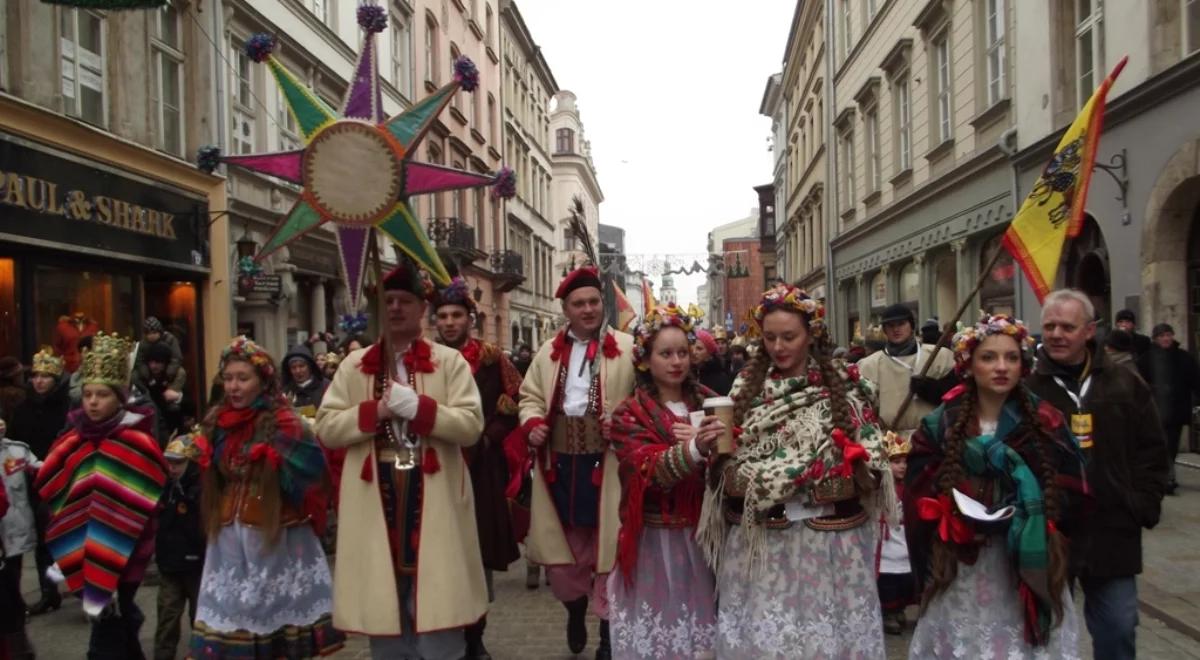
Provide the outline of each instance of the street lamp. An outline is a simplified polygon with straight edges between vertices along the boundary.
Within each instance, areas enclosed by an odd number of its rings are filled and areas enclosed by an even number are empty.
[[[473,295],[476,302],[481,302],[484,293],[482,289],[477,285],[473,291]]]

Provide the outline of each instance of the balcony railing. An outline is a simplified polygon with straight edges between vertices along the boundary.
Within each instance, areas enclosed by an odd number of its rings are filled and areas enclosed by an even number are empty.
[[[477,247],[475,228],[469,225],[455,217],[437,217],[428,219],[427,226],[428,235],[434,246],[441,253],[458,263],[473,262],[488,256]]]
[[[521,254],[511,250],[497,250],[490,255],[491,270],[495,275],[495,285],[500,292],[510,292],[525,281],[523,258]]]

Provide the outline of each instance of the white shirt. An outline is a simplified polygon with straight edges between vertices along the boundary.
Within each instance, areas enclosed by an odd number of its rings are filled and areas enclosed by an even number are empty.
[[[592,377],[591,368],[583,368],[589,341],[579,339],[572,331],[568,330],[568,335],[572,340],[567,372],[562,406],[564,414],[569,417],[582,417],[587,413]]]
[[[879,573],[906,574],[912,572],[903,524],[888,525],[886,537],[882,541],[880,552],[880,560]],[[899,513],[898,520],[902,520],[902,512]]]

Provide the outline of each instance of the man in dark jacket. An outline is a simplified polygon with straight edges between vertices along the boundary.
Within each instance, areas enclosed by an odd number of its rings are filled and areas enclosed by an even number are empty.
[[[134,373],[133,384],[137,390],[145,394],[153,404],[158,418],[157,438],[161,446],[165,446],[171,436],[180,431],[183,419],[182,404],[184,398],[183,394],[187,379],[186,369],[179,367],[171,376],[168,371],[172,355],[169,347],[160,341],[145,348],[144,357],[147,368],[145,375],[140,372]]]
[[[316,411],[320,406],[322,397],[327,386],[309,347],[303,344],[297,344],[284,357],[285,370],[283,376],[283,390],[293,406],[305,417],[315,417]]]
[[[1175,337],[1172,326],[1162,323],[1154,327],[1152,334],[1153,343],[1150,349],[1138,358],[1137,367],[1143,378],[1151,387],[1166,440],[1168,455],[1168,473],[1167,494],[1174,494],[1177,488],[1175,461],[1179,448],[1180,437],[1183,427],[1190,423],[1194,393],[1200,390],[1200,366],[1192,355],[1181,348]]]
[[[713,336],[709,331],[699,328],[696,332],[697,341],[692,345],[692,353],[691,358],[693,370],[700,383],[722,396],[728,395],[734,381],[735,376],[725,364],[723,359],[719,357],[720,349]]]
[[[190,622],[194,622],[205,554],[206,541],[200,517],[201,489],[201,470],[196,461],[203,459],[201,447],[195,443],[192,436],[184,435],[173,440],[164,452],[170,471],[169,481],[161,497],[155,552],[161,578],[157,602],[157,624],[154,655],[155,660],[173,660],[176,656],[180,633],[180,621],[186,605]]]
[[[1151,349],[1151,338],[1136,331],[1137,322],[1136,315],[1131,309],[1123,309],[1116,314],[1115,321],[1115,328],[1129,333],[1133,339],[1133,347],[1132,352],[1135,359],[1139,358]]]
[[[1032,392],[1055,406],[1067,417],[1087,460],[1087,482],[1095,502],[1091,512],[1072,528],[1062,530],[1070,538],[1071,576],[1081,584],[1085,599],[1085,617],[1097,658],[1136,658],[1135,637],[1138,607],[1135,576],[1142,571],[1141,528],[1153,528],[1159,520],[1167,470],[1166,447],[1151,390],[1132,370],[1115,365],[1094,343],[1096,324],[1094,308],[1087,295],[1075,290],[1059,290],[1047,296],[1042,310],[1043,345],[1038,354],[1036,370],[1026,381]]]

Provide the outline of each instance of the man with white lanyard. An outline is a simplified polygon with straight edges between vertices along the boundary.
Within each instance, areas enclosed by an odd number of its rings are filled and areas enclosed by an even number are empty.
[[[882,319],[883,329],[888,342],[883,349],[857,362],[861,375],[877,385],[879,394],[878,410],[884,423],[897,432],[915,430],[923,417],[941,403],[941,396],[958,382],[954,372],[954,360],[952,351],[942,348],[934,355],[934,346],[921,343],[915,335],[915,316],[910,308],[900,303],[885,309]],[[901,419],[895,419],[900,407],[912,389],[916,395]],[[935,360],[924,378],[918,376],[929,358]]]
[[[1086,484],[1095,505],[1080,519],[1077,513],[1066,518],[1079,521],[1062,532],[1070,538],[1070,577],[1081,584],[1085,600],[1085,619],[1092,638],[1095,659],[1134,659],[1138,606],[1135,576],[1142,571],[1141,528],[1151,528],[1158,522],[1167,479],[1166,443],[1150,389],[1134,371],[1115,364],[1094,342],[1096,324],[1094,306],[1086,294],[1076,290],[1058,290],[1047,295],[1042,310],[1043,340],[1034,372],[1026,380],[1031,392],[1058,408],[1067,419],[1087,461]]]

